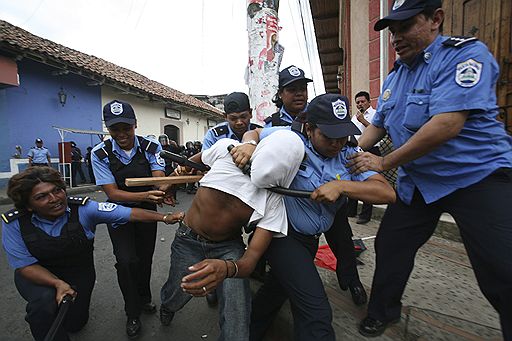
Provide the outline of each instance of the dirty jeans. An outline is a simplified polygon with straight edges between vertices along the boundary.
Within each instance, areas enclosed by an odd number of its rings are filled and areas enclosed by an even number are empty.
[[[197,236],[191,229],[181,222],[171,246],[170,267],[168,279],[161,289],[161,296],[162,306],[171,312],[177,312],[193,297],[189,294],[183,292],[180,285],[182,278],[191,273],[186,269],[190,266],[207,258],[214,259],[239,259],[245,251],[245,246],[241,238],[220,242],[213,242]],[[219,323],[221,332],[218,340],[226,341],[239,340],[248,340],[249,336],[250,310],[251,299],[248,279],[230,278],[223,281],[216,290],[219,296]]]

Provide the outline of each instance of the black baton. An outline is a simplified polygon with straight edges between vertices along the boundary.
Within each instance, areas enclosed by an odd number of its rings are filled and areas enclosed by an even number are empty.
[[[58,330],[62,323],[64,319],[66,314],[74,300],[74,297],[69,294],[66,294],[63,298],[59,306],[59,311],[46,336],[44,340],[45,341],[53,341]]]
[[[172,161],[177,163],[182,166],[187,166],[203,172],[207,171],[211,168],[209,166],[191,161],[187,158],[184,156],[167,151],[163,150],[161,151],[160,152],[160,156],[165,159],[168,159]]]

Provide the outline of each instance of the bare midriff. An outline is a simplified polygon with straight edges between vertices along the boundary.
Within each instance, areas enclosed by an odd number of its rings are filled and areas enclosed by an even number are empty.
[[[212,241],[220,241],[232,239],[241,235],[241,227],[247,223],[253,212],[253,209],[236,197],[218,190],[206,187],[200,187],[197,192],[191,205],[184,218],[184,223],[192,229],[196,233]]]

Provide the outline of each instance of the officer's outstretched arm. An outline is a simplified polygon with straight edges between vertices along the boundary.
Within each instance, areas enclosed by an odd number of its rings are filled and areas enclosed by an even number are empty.
[[[388,170],[402,165],[425,155],[432,151],[449,140],[457,136],[461,131],[470,111],[462,111],[460,112],[453,112],[438,114],[434,116],[426,123],[405,143],[399,148],[384,157],[382,161],[383,170]]]
[[[165,191],[157,190],[152,190],[144,192],[130,192],[122,190],[118,188],[117,184],[105,184],[101,187],[110,200],[120,202],[148,202],[158,204],[162,203],[165,195]]]

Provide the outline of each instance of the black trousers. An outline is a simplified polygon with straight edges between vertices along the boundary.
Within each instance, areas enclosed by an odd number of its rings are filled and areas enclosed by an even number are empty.
[[[86,178],[83,171],[81,162],[73,162],[71,163],[72,173],[72,177],[73,185],[74,187],[77,183],[77,177],[76,179],[77,173],[79,174],[81,179],[81,183],[85,183],[86,182]]]
[[[314,263],[314,259],[318,246],[318,238],[302,235],[296,232],[290,226],[288,236],[283,238],[274,238],[266,252],[266,256],[271,266],[271,270],[266,277],[263,285],[258,291],[253,299],[251,318],[250,335],[250,341],[262,340],[264,336],[286,299],[290,299],[291,306],[294,323],[294,335],[293,340],[298,341],[324,340],[335,341],[335,335],[332,326],[332,311],[321,279]]]
[[[416,190],[411,204],[407,205],[398,199],[396,203],[389,206],[382,220],[375,243],[376,253],[376,266],[368,309],[368,316],[384,321],[390,321],[400,317],[401,309],[401,298],[410,274],[413,268],[416,252],[430,237],[434,231],[441,214],[446,212],[452,215],[457,224],[482,293],[499,313],[503,334],[506,341],[512,341],[512,259],[510,255],[512,248],[512,169],[500,169],[483,180],[466,188],[461,189],[431,204],[426,204],[421,194]]]
[[[352,283],[359,281],[359,277],[357,267],[357,261],[354,246],[352,239],[353,234],[347,217],[348,205],[344,204],[337,212],[332,226],[325,234],[326,239],[330,248],[337,259],[336,273],[339,285],[344,290]]]
[[[151,223],[131,222],[124,225],[114,228],[109,224],[108,229],[111,240],[116,261],[115,265],[117,272],[118,282],[124,299],[126,315],[130,318],[136,318],[140,316],[143,304],[150,302],[152,297],[151,293],[150,284],[152,261],[155,247],[157,227],[157,222]]]
[[[370,220],[372,216],[373,204],[363,203],[361,211],[358,215],[357,213],[358,204],[358,200],[349,198],[348,201],[348,213],[347,211],[348,216],[355,217],[357,214],[360,219],[365,220]],[[380,156],[381,154],[378,147],[375,146],[371,148],[367,151],[375,155]]]
[[[36,341],[43,341],[58,313],[58,307],[56,301],[56,292],[55,288],[36,284],[28,280],[16,271],[14,277],[16,287],[21,296],[27,301],[25,320],[29,323],[31,332]],[[89,315],[90,300],[96,277],[94,267],[68,269],[70,270],[65,273],[54,273],[60,278],[72,286],[78,293],[74,302],[70,307],[64,320],[55,337],[54,341],[68,341],[69,339],[67,332],[76,332],[82,329],[88,321]]]

